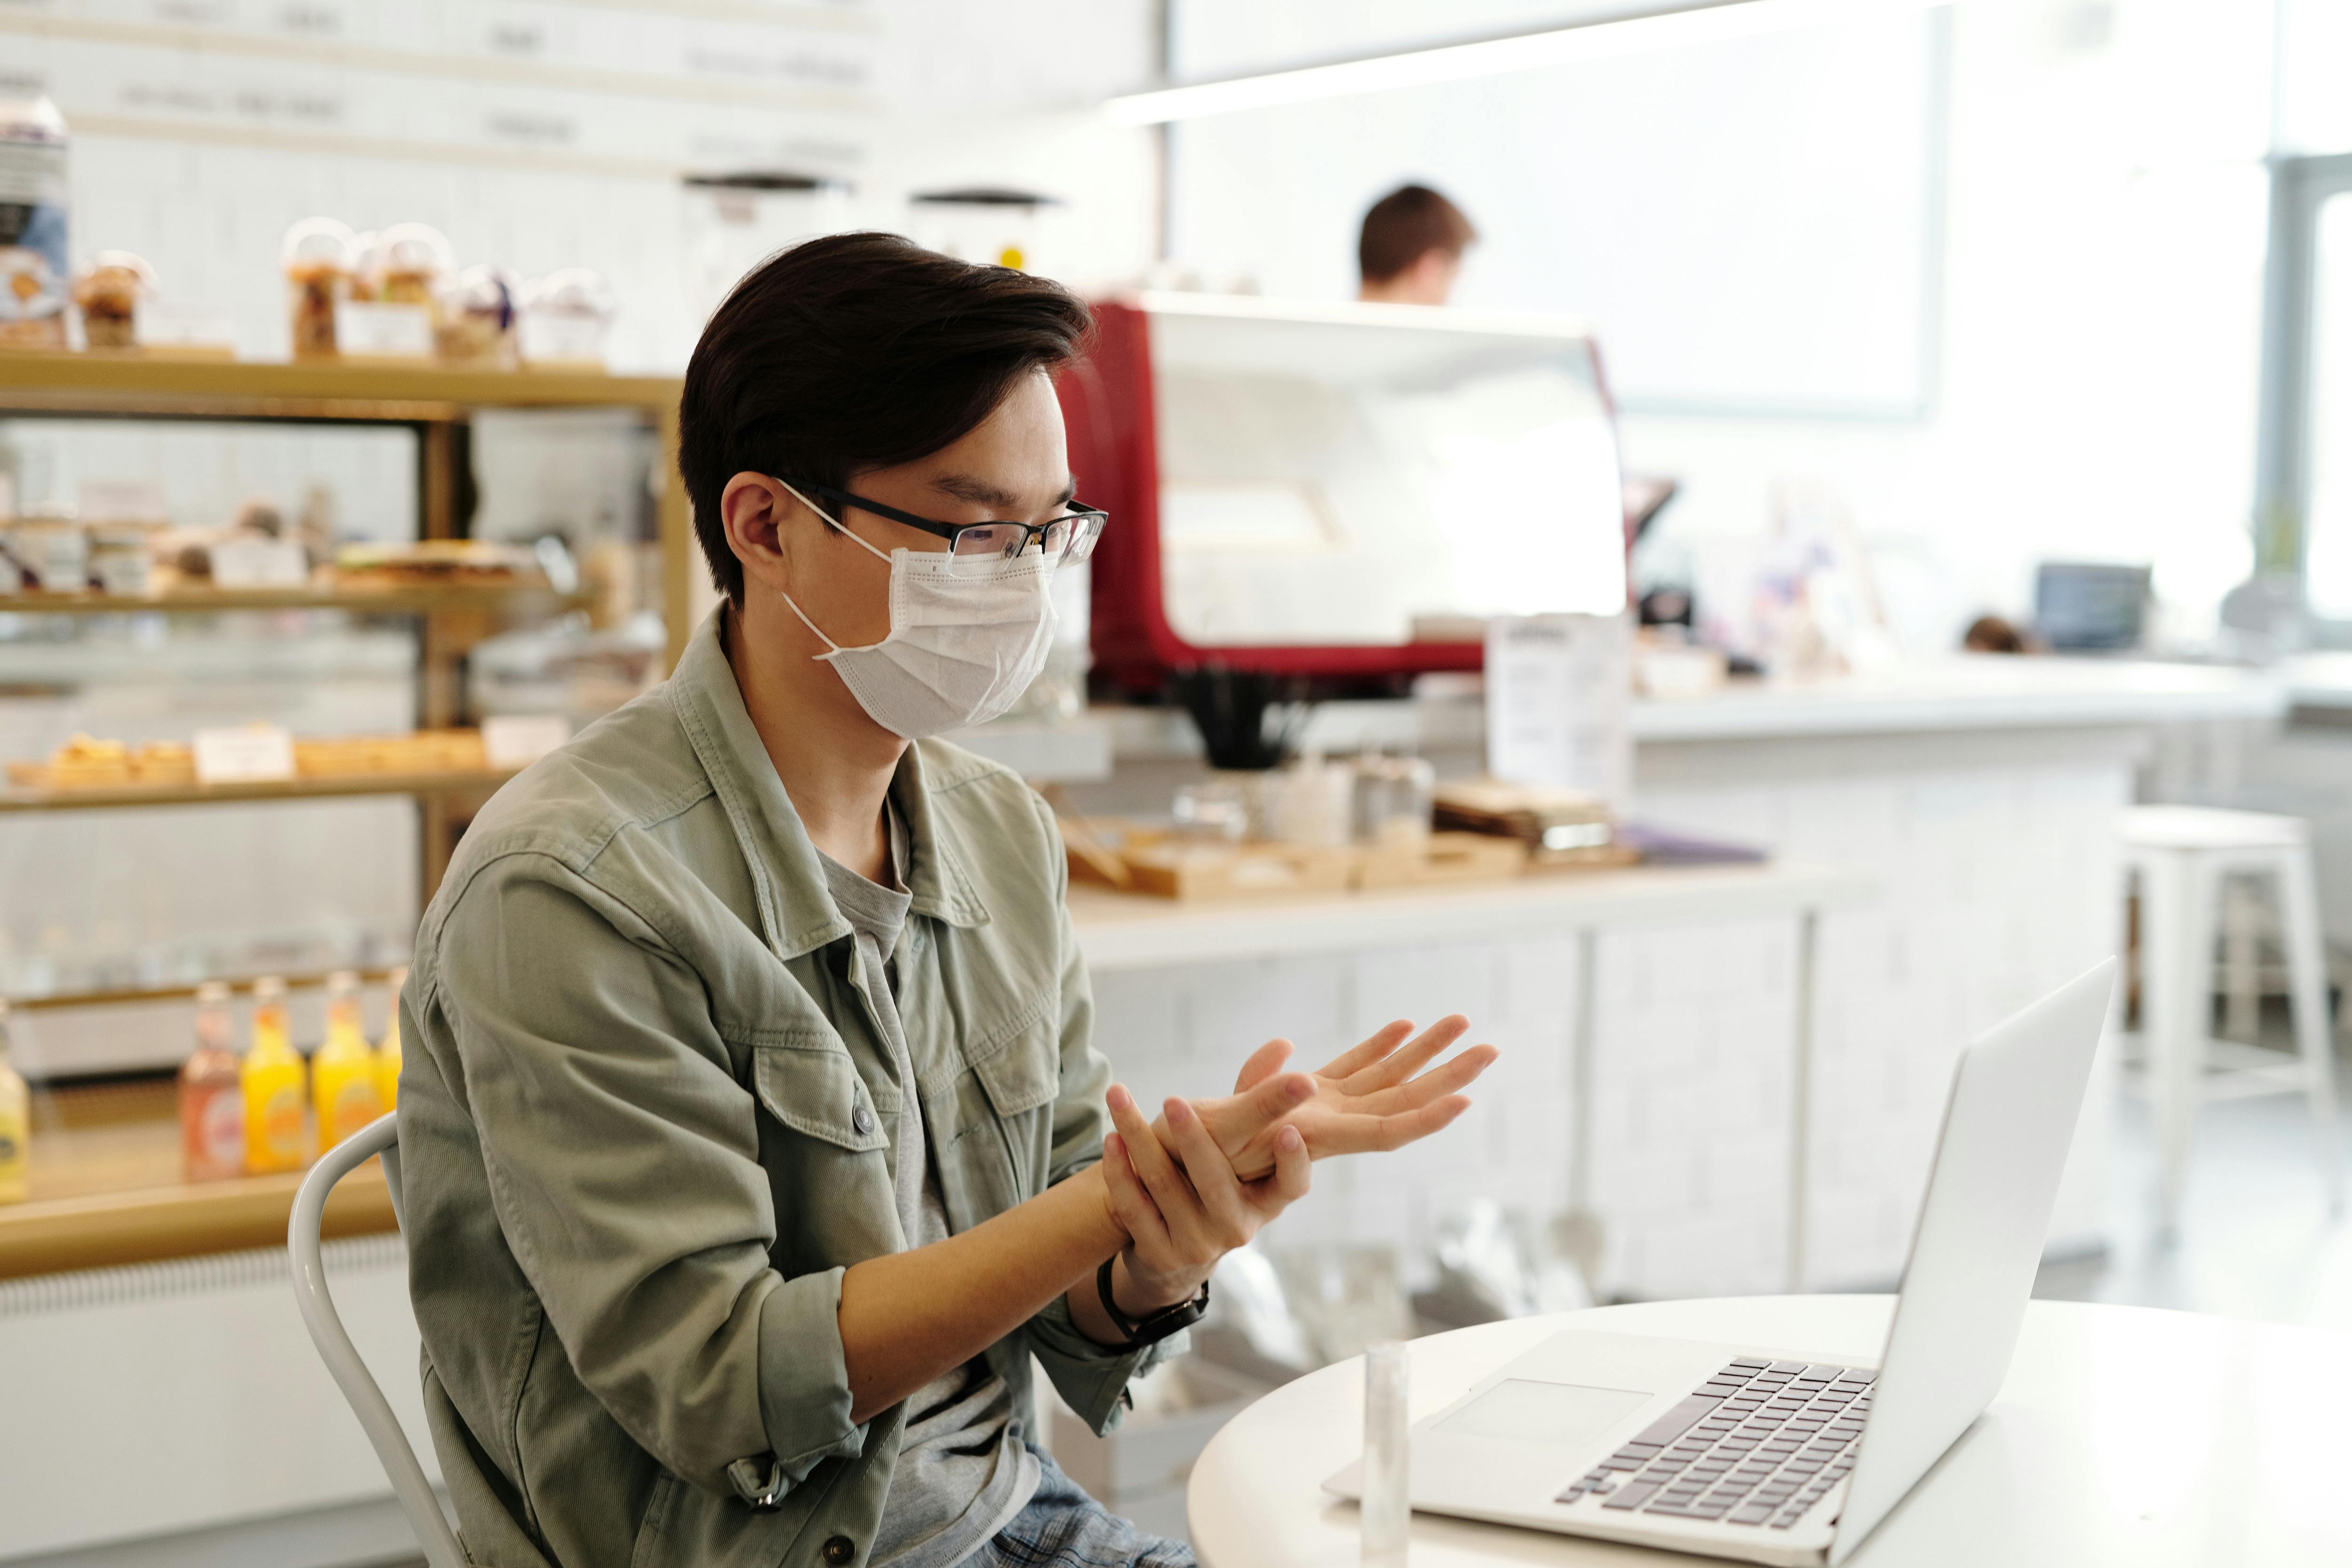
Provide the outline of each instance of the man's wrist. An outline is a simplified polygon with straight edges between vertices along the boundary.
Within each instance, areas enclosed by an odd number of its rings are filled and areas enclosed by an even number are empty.
[[[1132,1238],[1112,1203],[1110,1184],[1100,1163],[1097,1162],[1085,1167],[1066,1181],[1065,1184],[1091,1184],[1096,1196],[1099,1199],[1102,1228],[1098,1237],[1101,1247],[1098,1256],[1109,1256],[1122,1251],[1132,1245]]]
[[[1131,1250],[1123,1250],[1113,1264],[1111,1294],[1119,1310],[1131,1318],[1139,1318],[1194,1299],[1212,1270],[1201,1269],[1163,1276],[1135,1268]]]

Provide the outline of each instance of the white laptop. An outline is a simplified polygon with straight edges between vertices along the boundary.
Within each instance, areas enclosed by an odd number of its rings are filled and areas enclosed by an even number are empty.
[[[1411,1503],[1418,1510],[1771,1564],[1842,1563],[1986,1408],[2008,1371],[2117,972],[2112,958],[1969,1044],[1958,1068],[1889,1338],[1876,1363],[1811,1353],[1801,1348],[1717,1343],[1570,1330],[1520,1356],[1412,1430]],[[1360,1460],[1323,1483],[1339,1496],[1360,1496]]]

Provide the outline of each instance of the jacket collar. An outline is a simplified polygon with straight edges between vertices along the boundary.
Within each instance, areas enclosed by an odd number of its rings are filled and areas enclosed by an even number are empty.
[[[720,637],[727,608],[722,603],[694,633],[667,684],[669,700],[728,817],[748,866],[767,942],[779,957],[794,958],[851,933],[852,928],[833,902],[817,854],[749,715]],[[906,819],[911,851],[907,875],[912,910],[965,928],[988,921],[966,868],[969,848],[958,842],[953,825],[933,808],[918,745],[908,745],[894,777],[890,795]]]

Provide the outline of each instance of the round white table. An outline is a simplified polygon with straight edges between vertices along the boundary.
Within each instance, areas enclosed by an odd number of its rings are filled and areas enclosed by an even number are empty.
[[[2137,1308],[2035,1301],[2029,1308],[2011,1372],[1997,1402],[1876,1531],[1854,1562],[1865,1568],[2288,1568],[2352,1561],[2352,1334]],[[1218,1433],[1192,1469],[1187,1495],[1190,1532],[1203,1568],[1353,1568],[1359,1554],[1357,1508],[1321,1492],[1320,1481],[1361,1452],[1361,1365],[1353,1360],[1309,1374],[1266,1395]],[[1713,1340],[1875,1360],[1895,1303],[1889,1295],[1689,1300],[1496,1323],[1420,1339],[1412,1345],[1411,1416],[1433,1414],[1511,1359],[1564,1327]],[[1699,1558],[1418,1513],[1412,1518],[1412,1568],[1483,1568],[1495,1564],[1694,1564]]]

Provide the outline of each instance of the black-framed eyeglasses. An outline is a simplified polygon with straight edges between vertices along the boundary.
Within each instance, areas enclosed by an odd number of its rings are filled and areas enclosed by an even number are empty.
[[[1070,511],[1039,525],[1003,521],[956,525],[925,518],[829,486],[781,479],[801,493],[825,499],[838,510],[854,507],[948,540],[950,555],[974,563],[1021,556],[1035,542],[1038,551],[1055,565],[1085,560],[1090,555],[1109,514],[1075,502]]]

